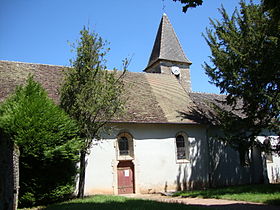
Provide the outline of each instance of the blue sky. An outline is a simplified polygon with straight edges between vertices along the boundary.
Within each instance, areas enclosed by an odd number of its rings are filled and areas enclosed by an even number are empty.
[[[122,68],[122,60],[127,57],[132,59],[129,67],[129,71],[140,72],[146,67],[153,45],[160,20],[164,11],[166,13],[178,37],[186,55],[193,63],[191,67],[192,89],[197,92],[204,92],[219,93],[219,89],[209,83],[202,67],[203,61],[208,61],[208,57],[211,53],[202,35],[209,23],[209,17],[220,19],[220,16],[217,10],[222,4],[231,13],[238,4],[239,0],[206,0],[203,6],[194,9],[190,9],[186,14],[181,11],[181,4],[170,0],[143,0],[139,1],[127,0],[108,0],[104,1],[100,0],[0,0],[0,60],[20,61],[24,62],[60,65],[69,65],[69,59],[73,58],[74,54],[70,52],[71,48],[67,42],[75,42],[79,37],[79,32],[84,25],[88,25],[104,39],[108,41],[111,49],[107,57],[107,69]],[[166,8],[163,11],[163,2]]]

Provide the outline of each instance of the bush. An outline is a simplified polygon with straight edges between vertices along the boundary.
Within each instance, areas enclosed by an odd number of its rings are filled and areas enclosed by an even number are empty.
[[[64,111],[54,104],[52,100],[48,98],[47,94],[40,84],[34,81],[32,77],[28,77],[26,86],[19,86],[13,95],[12,95],[0,105],[0,127],[8,137],[12,141],[20,147],[20,184],[19,205],[23,207],[26,206],[44,204],[58,201],[72,194],[75,186],[75,179],[77,172],[77,163],[79,159],[79,152],[81,143],[77,135],[78,131],[76,124],[68,116]]]

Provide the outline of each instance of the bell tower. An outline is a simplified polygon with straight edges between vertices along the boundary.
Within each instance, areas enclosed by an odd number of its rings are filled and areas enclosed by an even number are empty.
[[[175,76],[179,81],[182,86],[187,92],[191,92],[191,87],[190,72],[189,67],[192,63],[185,55],[181,46],[174,30],[166,14],[163,14],[157,33],[156,37],[152,51],[148,64],[144,71],[144,72],[149,73],[154,73],[171,74]]]

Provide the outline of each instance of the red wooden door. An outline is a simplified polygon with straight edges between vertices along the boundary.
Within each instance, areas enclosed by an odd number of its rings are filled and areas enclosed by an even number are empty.
[[[134,180],[133,167],[130,162],[126,164],[119,164],[118,169],[118,194],[129,194],[134,193]]]

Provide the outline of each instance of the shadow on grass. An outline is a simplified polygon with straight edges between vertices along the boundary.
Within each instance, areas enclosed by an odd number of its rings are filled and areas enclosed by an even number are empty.
[[[280,198],[278,199],[267,200],[266,203],[272,205],[276,205],[280,206]]]
[[[109,210],[153,210],[159,209],[162,210],[197,210],[210,209],[205,207],[197,206],[191,206],[182,204],[170,203],[165,203],[154,201],[138,199],[126,199],[128,200],[117,202],[117,201],[95,202],[82,202],[84,201],[77,202],[63,203],[52,205],[48,207],[44,208],[44,210],[65,210],[63,209],[72,210],[92,210],[96,209]]]
[[[233,210],[276,210],[280,209],[276,206],[270,206],[259,204],[241,204],[243,203],[230,204],[214,205],[216,204],[202,205],[204,204],[198,205],[191,205],[171,203],[167,203],[138,199],[140,200],[131,200],[127,200],[123,202],[109,201],[101,203],[90,202],[88,203],[81,202],[69,203],[63,203],[49,206],[43,210],[65,210],[63,209],[72,210],[101,210],[99,209],[106,210],[171,210],[169,209],[176,210]]]

